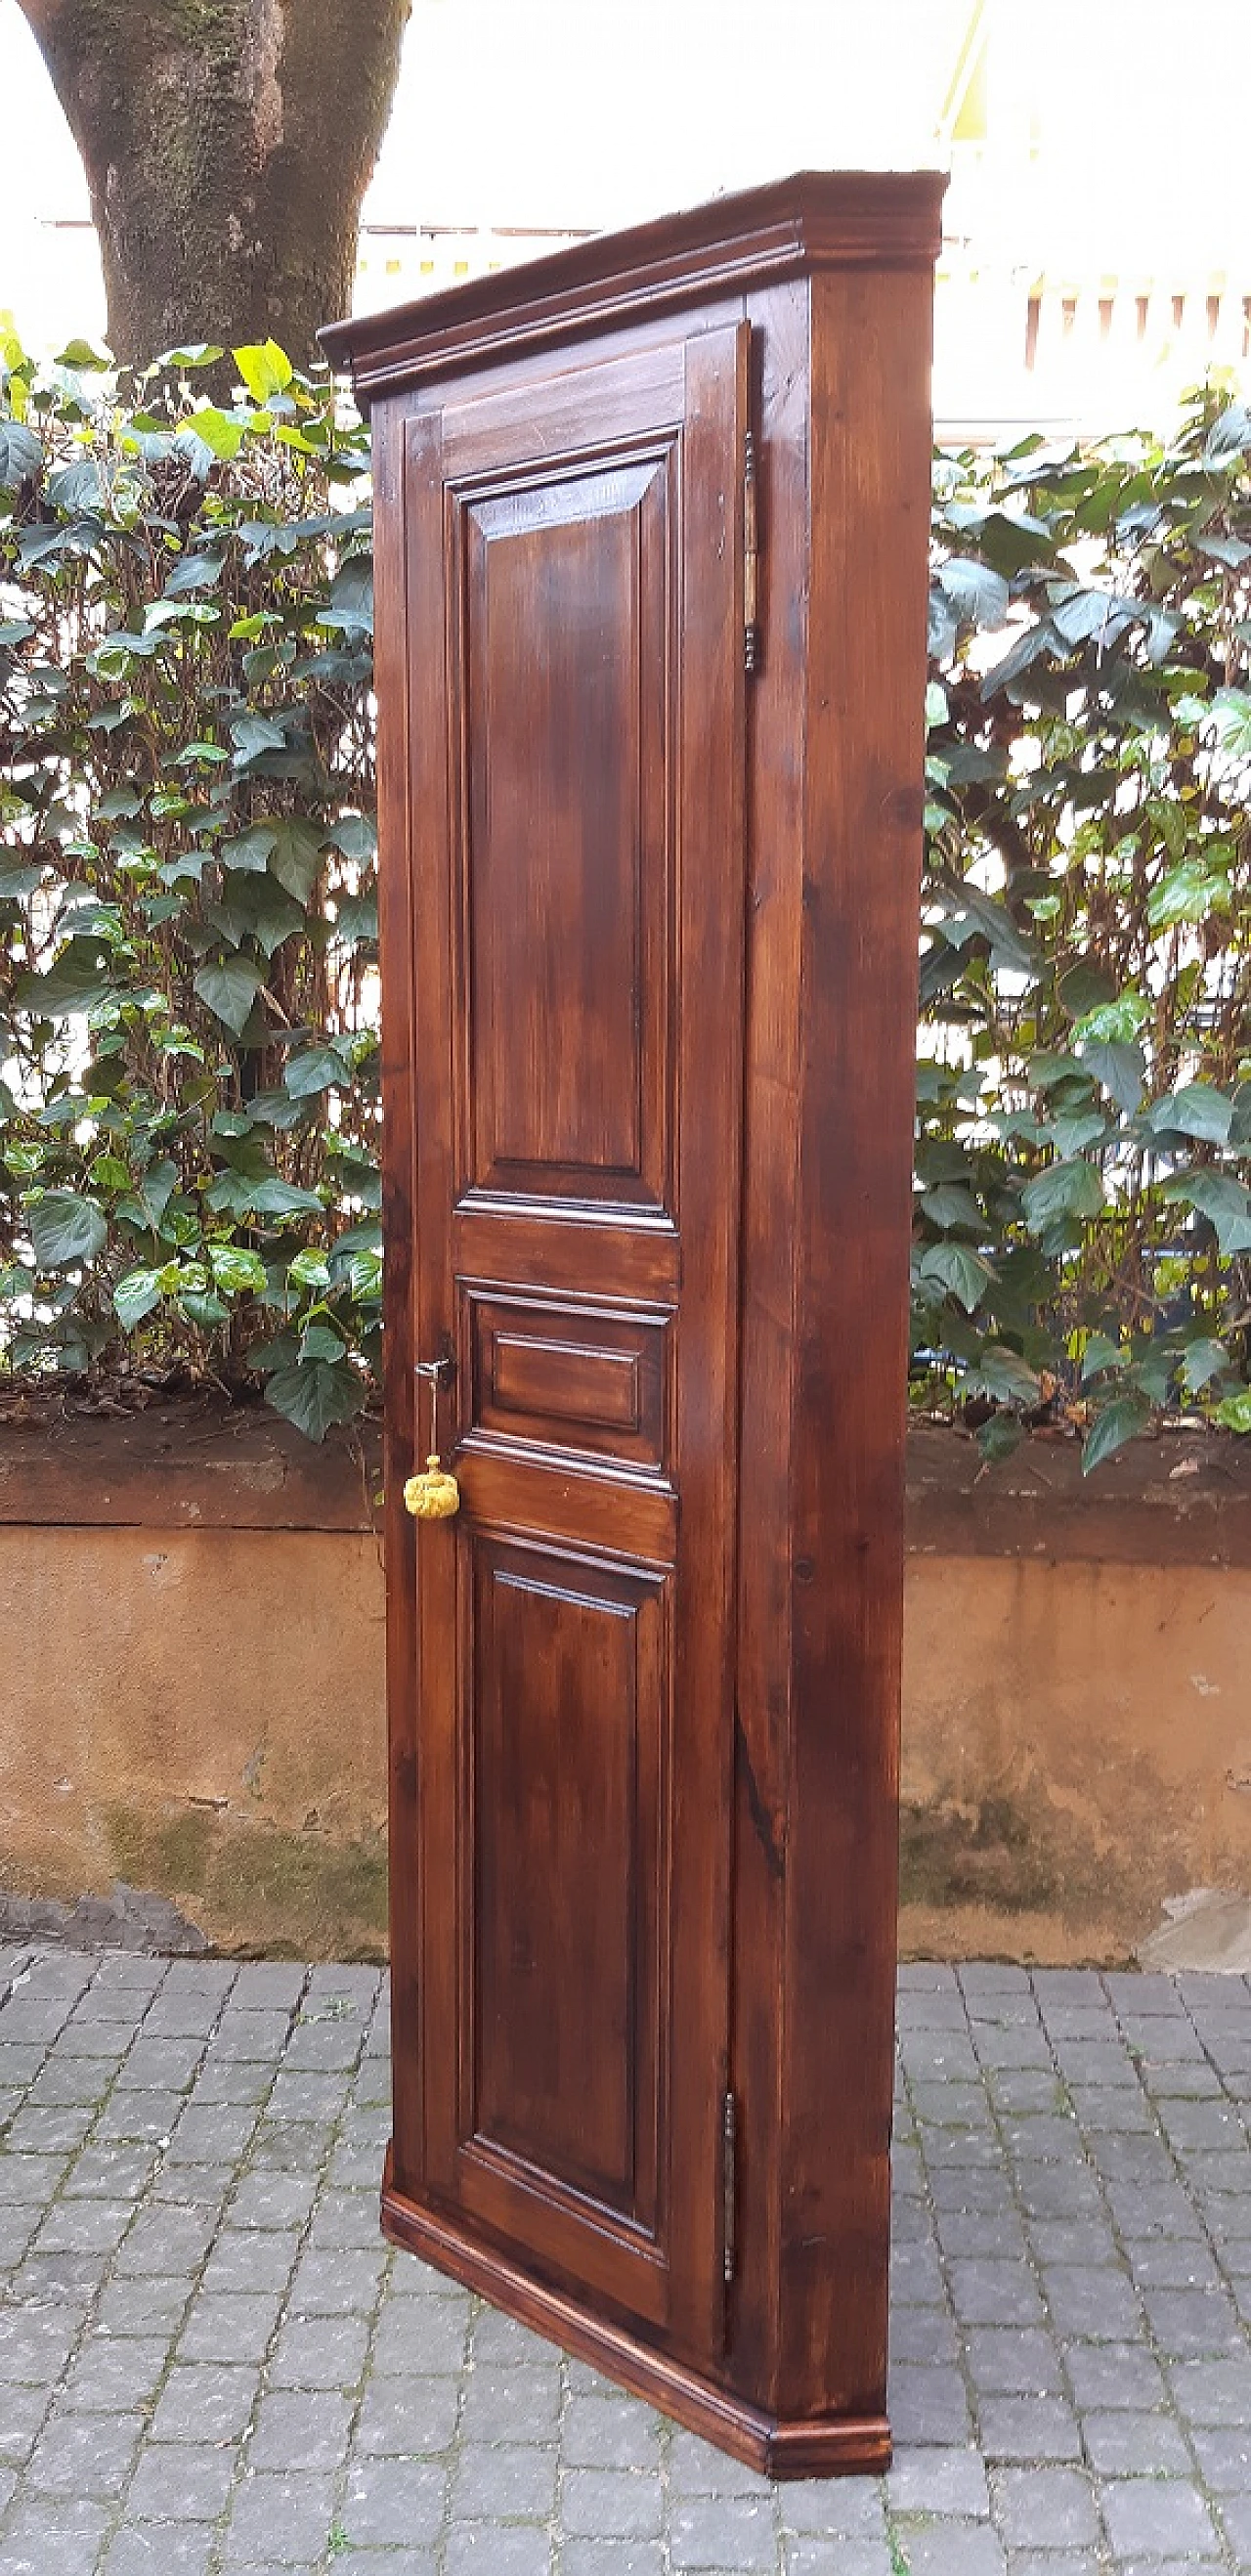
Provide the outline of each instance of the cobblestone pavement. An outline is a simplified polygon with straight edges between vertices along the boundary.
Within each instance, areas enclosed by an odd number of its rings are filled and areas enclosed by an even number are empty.
[[[0,1949],[0,2576],[275,2576],[295,2568],[345,2576],[755,2576],[1083,2576],[1172,2576],[1183,2567],[1251,2568],[1251,2163],[1251,1994],[1243,1980],[935,1967],[902,1971],[892,2381],[898,2463],[888,2479],[770,2487],[378,2240],[375,2196],[388,2115],[385,1998],[375,1972]]]

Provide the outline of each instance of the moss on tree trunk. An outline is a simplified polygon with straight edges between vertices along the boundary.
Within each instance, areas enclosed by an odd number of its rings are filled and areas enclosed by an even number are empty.
[[[318,324],[349,309],[359,210],[390,107],[409,0],[155,0],[21,0],[83,157],[102,254],[111,346],[118,359],[135,364],[189,340],[237,344],[273,336],[298,364],[310,361]]]

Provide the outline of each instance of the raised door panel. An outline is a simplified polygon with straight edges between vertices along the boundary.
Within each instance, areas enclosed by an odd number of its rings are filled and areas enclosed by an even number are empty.
[[[661,1204],[666,1171],[668,882],[671,869],[666,628],[672,609],[670,546],[673,443],[660,454],[457,497],[452,516],[453,582],[463,604],[454,697],[461,719],[460,869],[467,1003],[464,1184],[480,1190]]]
[[[423,415],[410,424],[405,485],[409,559],[409,821],[415,954],[416,1328],[422,1354],[454,1354],[458,1521],[421,1528],[416,1555],[420,1900],[394,1917],[418,1950],[422,2124],[395,2138],[397,2185],[546,2278],[705,2355],[722,2330],[720,2130],[726,2076],[743,930],[741,469],[749,335],[738,325]]]
[[[663,2070],[659,2046],[669,1722],[670,1581],[545,1546],[482,1538],[471,1545],[471,1632],[464,1667],[473,1697],[463,1719],[462,1831],[474,1858],[474,1903],[462,1926],[462,2191],[465,2202],[506,2230],[548,2224],[554,2235],[570,2215],[591,2221],[603,2239],[610,2276],[614,2233],[628,2252],[656,2255]]]

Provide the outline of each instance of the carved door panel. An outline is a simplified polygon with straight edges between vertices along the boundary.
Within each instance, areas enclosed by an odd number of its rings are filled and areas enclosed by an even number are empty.
[[[721,2310],[721,2104],[726,2078],[743,915],[741,518],[748,332],[739,325],[481,395],[409,421],[404,469],[410,640],[408,767],[415,985],[415,1356],[453,1355],[459,1519],[422,1528],[418,1542],[419,1862],[412,1915],[397,1913],[396,1943],[412,1938],[421,2024],[421,2141],[396,2130],[396,2181],[582,2294],[706,2351]]]

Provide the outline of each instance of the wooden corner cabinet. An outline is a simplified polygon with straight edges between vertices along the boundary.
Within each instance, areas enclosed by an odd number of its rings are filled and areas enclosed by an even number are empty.
[[[942,183],[936,175],[807,174],[327,331],[374,419],[387,1271],[387,1538],[395,2124],[382,2195],[386,2233],[753,2465],[781,2476],[884,2467],[905,1367],[925,661],[931,299]],[[440,1361],[456,1516],[413,1523],[401,1489],[430,1443],[426,1366]]]

